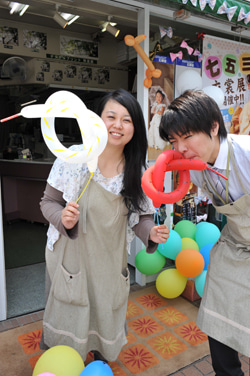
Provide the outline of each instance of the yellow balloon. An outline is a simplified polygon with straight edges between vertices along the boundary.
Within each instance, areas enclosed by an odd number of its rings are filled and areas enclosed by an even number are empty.
[[[59,345],[50,348],[44,352],[38,360],[34,368],[32,376],[37,376],[43,373],[48,372],[56,375],[57,376],[79,376],[82,371],[85,367],[83,360],[79,353],[74,349],[68,346]]]
[[[182,250],[187,249],[194,249],[198,251],[199,251],[199,246],[196,241],[191,238],[185,237],[183,238],[182,239]]]
[[[156,281],[156,288],[160,295],[161,295],[166,298],[172,299],[177,297],[182,294],[186,286],[187,280],[188,278],[182,275],[177,269],[171,268],[172,269],[167,269],[160,273],[157,278]]]

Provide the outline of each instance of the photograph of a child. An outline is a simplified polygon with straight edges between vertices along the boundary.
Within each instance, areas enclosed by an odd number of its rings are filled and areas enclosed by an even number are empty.
[[[159,133],[159,127],[161,119],[162,116],[166,108],[169,104],[170,103],[167,97],[162,88],[158,87],[152,87],[150,93],[150,101],[152,102],[151,109],[152,120],[150,121],[150,125],[148,133],[148,144],[149,146],[158,150],[163,150],[167,144],[165,141],[160,138]]]
[[[152,85],[149,89],[149,102],[148,125],[148,160],[156,160],[160,153],[165,150],[171,149],[171,145],[167,142],[161,139],[159,135],[159,127],[162,115],[172,101],[174,96],[174,64],[171,64],[167,59],[165,63],[154,60],[153,63],[156,69],[161,69],[161,76],[157,78],[152,77]]]

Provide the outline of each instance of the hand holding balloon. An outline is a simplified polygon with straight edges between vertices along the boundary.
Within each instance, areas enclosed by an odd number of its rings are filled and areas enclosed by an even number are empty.
[[[62,210],[61,218],[63,226],[67,229],[71,229],[75,226],[79,219],[79,213],[78,209],[79,205],[77,203],[73,202],[69,202],[66,207]]]
[[[149,239],[156,243],[165,243],[169,237],[169,230],[167,226],[163,224],[163,225],[154,226],[151,230]]]

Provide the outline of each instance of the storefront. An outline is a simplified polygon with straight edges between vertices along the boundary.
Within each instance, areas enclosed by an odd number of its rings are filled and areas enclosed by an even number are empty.
[[[176,95],[175,91],[177,79],[177,73],[182,61],[185,61],[184,66],[189,69],[197,69],[202,72],[204,61],[204,53],[206,49],[206,58],[209,58],[209,49],[204,47],[204,41],[209,35],[238,43],[238,51],[225,52],[221,59],[226,55],[238,55],[242,56],[243,52],[250,56],[250,47],[247,51],[247,45],[250,40],[249,16],[250,6],[247,1],[204,1],[186,0],[167,1],[163,0],[142,2],[129,0],[116,3],[118,9],[127,8],[135,15],[137,35],[144,34],[150,37],[139,43],[147,56],[155,59],[152,63],[164,65],[164,81],[154,82],[152,86],[161,86],[170,99]],[[96,61],[90,61],[83,65],[87,67],[86,71],[98,72],[99,65],[107,67],[108,75],[104,85],[96,80],[87,79],[87,83],[79,82],[75,77],[73,82],[70,77],[56,81],[46,81],[47,73],[44,67],[44,83],[38,82],[42,62],[48,60],[54,72],[64,71],[59,56],[59,50],[52,56],[51,50],[45,52],[40,50],[38,58],[34,58],[34,52],[29,49],[29,64],[36,73],[30,80],[30,87],[34,84],[57,89],[62,88],[70,90],[74,88],[80,92],[89,93],[92,105],[97,96],[108,90],[112,90],[119,86],[132,90],[131,82],[133,81],[134,93],[137,97],[142,107],[147,125],[151,120],[149,95],[152,91],[144,83],[147,66],[133,48],[124,45],[124,41],[112,45],[111,39],[107,42],[101,40],[99,47],[99,52],[101,56],[95,69]],[[1,230],[0,245],[0,320],[5,320],[7,316],[4,244],[4,234]],[[1,167],[1,175],[4,176],[2,183],[2,195],[6,195],[6,184],[13,183],[13,178],[18,178],[19,184],[24,177],[14,173],[6,179],[6,163],[9,163],[19,171],[18,162],[9,162],[3,161]],[[121,57],[119,63],[113,64],[108,60],[109,56],[114,56],[114,52],[118,51],[122,45]],[[10,53],[2,39],[0,45],[0,55]],[[25,30],[27,25],[13,21],[10,26]],[[15,113],[16,107],[13,103],[8,107],[14,112],[7,114],[6,110],[1,114],[1,118]],[[4,197],[4,202],[0,202],[3,214],[8,203]],[[45,175],[34,178],[45,184]],[[100,1],[99,3],[115,6],[112,1]],[[16,54],[22,53],[21,48],[17,50],[14,45],[12,49]],[[138,76],[134,81],[135,59],[137,59],[136,71]],[[150,157],[151,163],[155,161],[158,151]],[[5,19],[1,19],[0,27],[5,28]],[[0,84],[3,90],[7,84],[0,79]],[[171,178],[167,177],[167,184],[171,186]],[[53,35],[52,50],[55,45],[55,36]],[[169,221],[171,217],[171,210],[169,207],[168,215]],[[172,67],[165,72],[166,65]],[[49,31],[44,25],[41,30]],[[35,159],[29,164],[36,165]],[[157,41],[160,45],[160,49],[157,49]],[[37,161],[39,168],[41,162]],[[47,161],[45,168],[49,167]],[[43,95],[40,100],[45,100]],[[37,220],[33,217],[29,220]],[[129,53],[132,57],[127,57]]]

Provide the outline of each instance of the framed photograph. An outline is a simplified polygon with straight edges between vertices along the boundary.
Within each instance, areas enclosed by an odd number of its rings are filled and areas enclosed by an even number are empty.
[[[81,58],[85,58],[98,59],[98,43],[81,39],[74,39],[71,37],[61,36],[60,39],[60,54],[65,55],[77,57]]]

